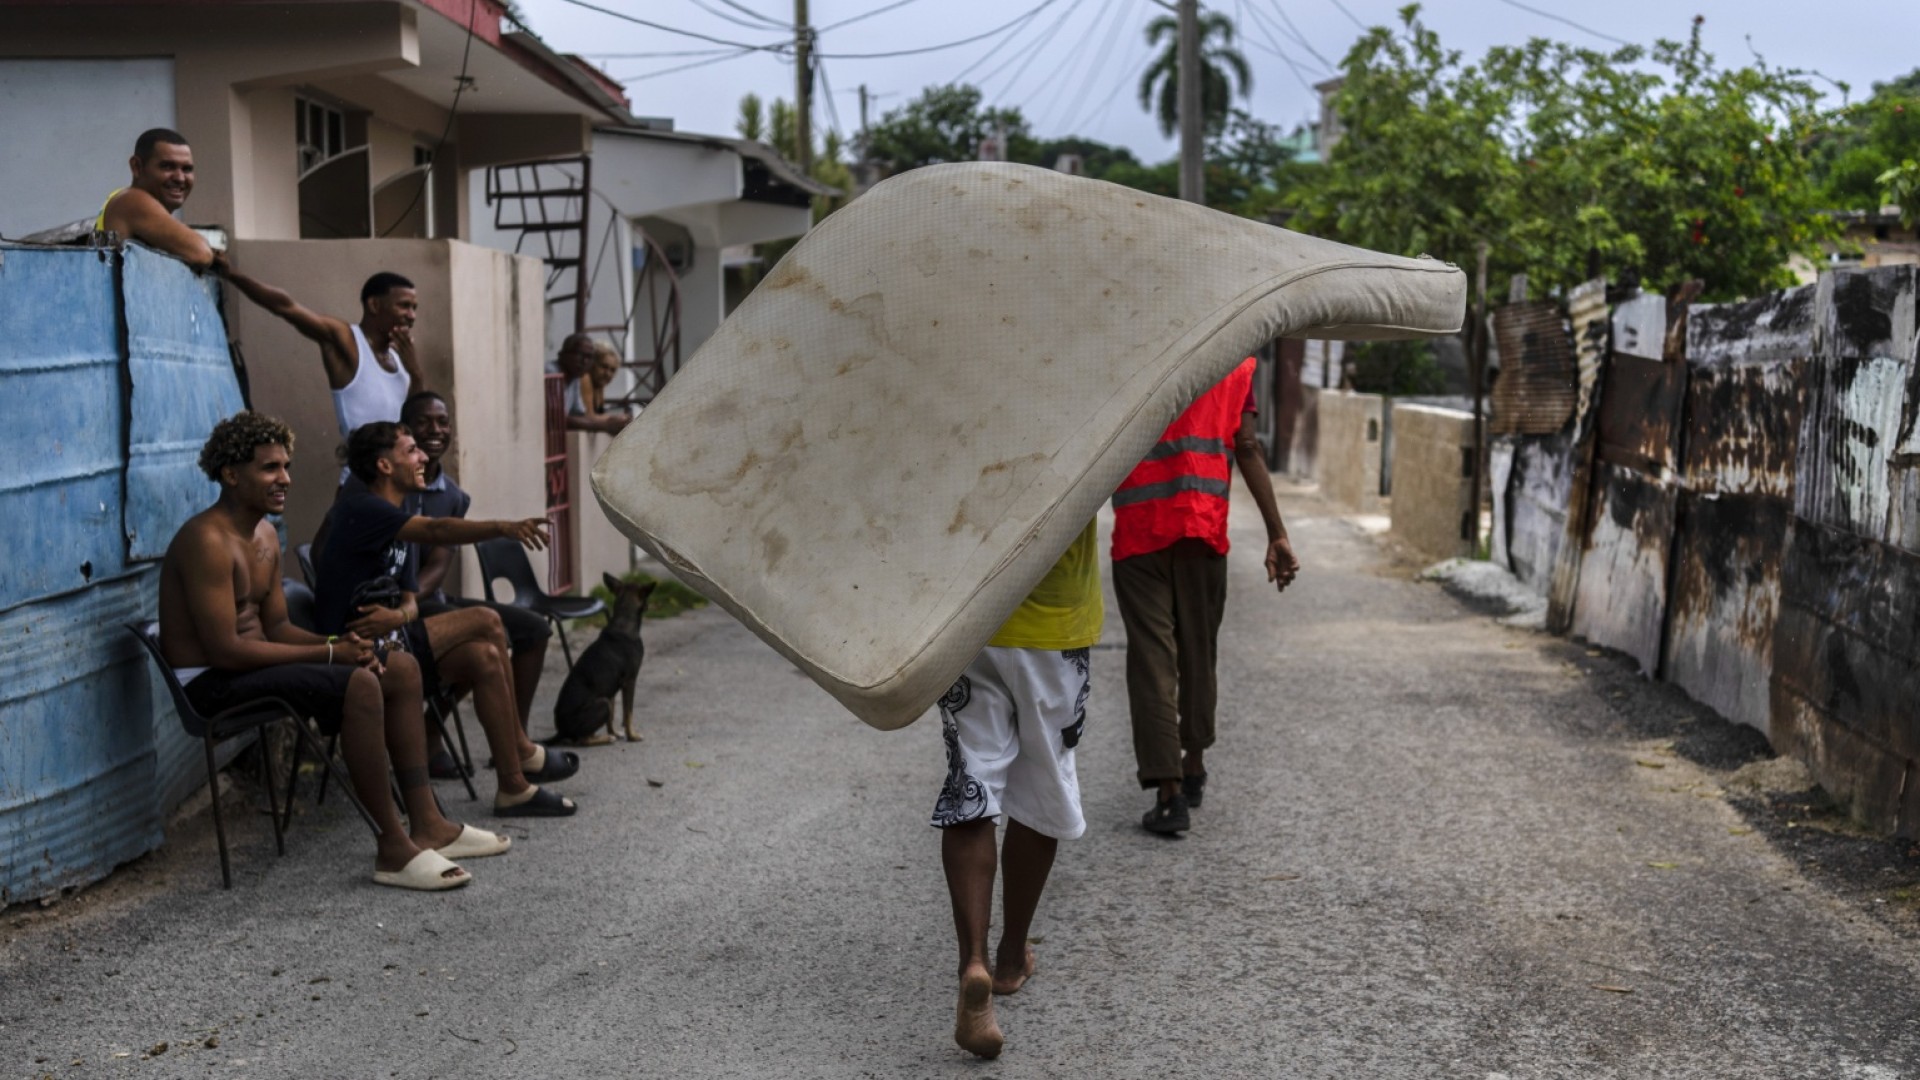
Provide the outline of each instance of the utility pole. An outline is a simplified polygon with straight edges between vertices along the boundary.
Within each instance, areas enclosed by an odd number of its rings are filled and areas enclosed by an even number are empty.
[[[1198,6],[1198,0],[1178,0],[1177,108],[1179,133],[1179,196],[1182,200],[1205,203],[1203,161],[1204,149]]]
[[[867,84],[862,83],[859,87],[860,132],[861,144],[861,151],[863,155],[868,137],[869,123],[869,107],[870,97]]]
[[[810,176],[812,162],[811,129],[812,85],[813,81],[812,32],[809,22],[808,0],[795,0],[795,28],[796,90],[795,121],[796,163],[803,174]]]

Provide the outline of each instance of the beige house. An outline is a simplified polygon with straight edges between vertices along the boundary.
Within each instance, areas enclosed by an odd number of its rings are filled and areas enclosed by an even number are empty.
[[[0,185],[0,236],[21,237],[93,216],[108,193],[125,183],[133,137],[148,127],[175,127],[192,142],[198,180],[182,219],[226,231],[235,267],[286,288],[315,309],[352,319],[361,282],[376,270],[397,270],[417,283],[423,307],[416,337],[429,383],[454,401],[460,435],[450,469],[474,495],[476,516],[530,516],[553,510],[560,540],[549,568],[555,585],[575,584],[630,566],[631,549],[600,513],[581,481],[605,438],[551,433],[544,358],[593,311],[599,333],[644,367],[629,383],[671,374],[652,343],[670,341],[675,360],[690,353],[720,321],[719,244],[805,232],[805,193],[770,175],[752,151],[660,136],[671,124],[635,119],[619,86],[576,58],[558,55],[513,23],[497,0],[357,0],[271,4],[224,0],[118,3],[0,0]],[[229,291],[229,326],[246,361],[253,406],[291,421],[300,439],[287,531],[291,543],[310,538],[333,493],[338,433],[316,347]],[[626,198],[614,218],[621,245],[611,275],[592,274],[583,255],[601,191],[644,187],[649,169],[678,175],[691,157],[702,168],[670,205]],[[621,152],[593,171],[597,140],[618,138]],[[564,179],[532,197],[522,190],[541,171]],[[678,223],[686,234],[680,248],[650,240]],[[684,257],[647,260],[632,255],[672,248]],[[708,304],[697,270],[716,274]]]

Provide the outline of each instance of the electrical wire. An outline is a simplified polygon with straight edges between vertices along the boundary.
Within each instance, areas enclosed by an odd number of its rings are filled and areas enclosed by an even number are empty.
[[[686,30],[642,19],[583,0],[561,0],[566,3],[628,22],[669,33],[675,34],[747,51],[781,52],[791,48],[791,44],[786,42],[771,44],[751,44],[717,37],[699,32]]]
[[[592,59],[646,59],[695,56],[710,56],[734,52],[738,50],[722,48],[705,49],[633,52],[608,52],[580,53],[582,57]]]
[[[772,29],[790,31],[791,27],[785,24],[778,23],[756,13],[750,12],[757,21],[751,22],[713,7],[704,0],[688,0],[693,4],[709,14],[733,24],[757,31]]]
[[[1565,17],[1515,0],[1501,0],[1501,2],[1520,10],[1553,20],[1595,37],[1624,46],[1629,46],[1635,43],[1590,28]]]
[[[724,55],[629,76],[614,76],[616,82],[625,83],[644,81],[670,74],[720,63],[749,55],[755,50],[749,49],[730,50]]]
[[[1129,89],[1150,66],[1157,57],[1150,46],[1145,49],[1145,56],[1133,63],[1122,73],[1122,78],[1117,82],[1104,99],[1076,123],[1068,125],[1068,131],[1083,130],[1105,117],[1122,93]]]
[[[1281,0],[1268,0],[1269,4],[1290,31],[1291,38],[1317,60],[1328,71],[1334,70],[1334,65],[1311,45],[1287,14]]]
[[[723,4],[758,20],[773,28],[785,30],[793,29],[789,24],[781,23],[747,7],[735,0],[719,0]]]
[[[1329,0],[1337,8],[1363,32],[1367,31],[1369,28],[1364,22],[1352,13],[1341,0]]]
[[[470,0],[470,10],[460,72],[456,82],[456,89],[443,130],[430,153],[426,171],[422,173],[421,181],[412,199],[387,229],[379,234],[379,238],[387,237],[404,222],[419,204],[426,192],[442,157],[442,152],[458,114],[459,104],[470,82],[468,75],[471,48],[475,34],[475,24],[480,5],[479,0]]]
[[[1098,54],[1087,49],[1075,47],[1064,64],[1056,67],[1044,85],[1037,90],[1023,110],[1030,110],[1028,118],[1033,119],[1041,115],[1051,115],[1051,110],[1071,85],[1084,85],[1092,73],[1081,74],[1079,70],[1082,66],[1100,60]],[[1111,17],[1121,10],[1120,4],[1097,5],[1088,27],[1073,40],[1082,43],[1090,42],[1098,36],[1104,19],[1110,23],[1119,21]]]
[[[992,57],[1018,37],[1019,31],[1039,14],[1039,9],[1035,8],[1016,21],[1007,36],[992,46],[978,58],[948,81],[949,85],[956,85],[962,82],[968,74]]]
[[[1252,24],[1265,38],[1270,50],[1276,49],[1285,52],[1287,48],[1274,36],[1286,37],[1290,40],[1296,40],[1268,16],[1262,13],[1259,8],[1250,6],[1247,10]],[[1332,73],[1338,69],[1328,62],[1316,52],[1312,54],[1321,61],[1318,66],[1325,72]],[[1253,38],[1249,37],[1250,43],[1259,44]]]
[[[1018,61],[1018,67],[1011,78],[993,98],[1000,99],[1009,96],[1030,68],[1033,62],[1050,43],[1084,0],[1072,0],[1054,23],[1027,47],[1004,63],[994,72],[982,77],[980,81],[982,89],[1001,71]]]
[[[843,27],[920,1],[918,0],[895,0],[895,2],[887,4],[873,10],[817,28],[816,33],[822,33]]]
[[[1313,81],[1302,69],[1298,62],[1274,41],[1265,24],[1260,20],[1258,8],[1248,6],[1247,11],[1256,17],[1249,22],[1267,39],[1263,42],[1260,38],[1249,35],[1246,39],[1249,43],[1280,58],[1289,68],[1301,84],[1310,94],[1315,93],[1313,89]]]
[[[925,54],[962,46],[990,38],[1058,2],[1058,0],[1041,0],[1032,11],[985,32],[965,38],[936,45],[910,49],[871,53],[828,53],[816,54],[822,59],[872,59]],[[565,0],[569,3],[584,4],[584,0]]]
[[[829,118],[830,128],[844,145],[845,137],[838,114],[833,92],[824,63],[816,63],[815,68],[820,78]]]
[[[1080,116],[1094,83],[1105,71],[1109,60],[1115,56],[1120,33],[1127,20],[1127,2],[1115,6],[1116,16],[1110,25],[1108,35],[1099,52],[1094,63],[1079,82],[1077,92],[1064,114],[1068,118]]]

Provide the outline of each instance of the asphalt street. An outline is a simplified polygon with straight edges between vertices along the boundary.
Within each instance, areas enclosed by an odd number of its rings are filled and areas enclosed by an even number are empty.
[[[1237,497],[1229,608],[1222,634],[1220,739],[1192,834],[1173,842],[1142,832],[1125,708],[1122,626],[1110,605],[1080,765],[1089,835],[1064,846],[1034,930],[1039,974],[999,1011],[1008,1044],[1000,1061],[978,1063],[951,1044],[955,954],[935,832],[925,824],[945,771],[937,718],[888,734],[866,728],[727,616],[708,610],[648,625],[640,743],[585,752],[574,820],[508,824],[513,852],[468,864],[477,882],[452,894],[408,895],[372,885],[370,838],[340,802],[302,803],[284,859],[235,786],[235,889],[221,891],[208,816],[184,815],[163,849],[56,907],[0,913],[0,1075],[30,1077],[823,1077],[1679,1077],[1920,1078],[1920,945],[1810,882],[1725,801],[1718,776],[1618,731],[1623,702],[1567,657],[1579,647],[1498,624],[1410,575],[1361,529],[1304,490],[1282,489],[1303,574],[1281,597],[1261,580],[1259,517]],[[449,783],[440,788],[453,813],[493,823]]]

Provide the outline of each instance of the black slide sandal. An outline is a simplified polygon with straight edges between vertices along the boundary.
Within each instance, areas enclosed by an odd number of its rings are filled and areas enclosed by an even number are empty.
[[[512,806],[502,806],[496,803],[493,808],[493,815],[497,817],[561,817],[572,816],[577,810],[577,805],[570,800],[544,788],[536,788],[532,797],[526,801]]]

